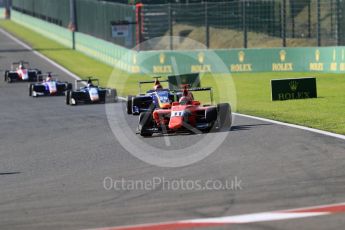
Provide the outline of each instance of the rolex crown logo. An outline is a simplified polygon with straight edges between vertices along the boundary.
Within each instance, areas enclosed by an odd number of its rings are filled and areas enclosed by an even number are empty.
[[[164,64],[165,62],[165,54],[163,53],[161,53],[159,57],[160,64]]]
[[[315,52],[315,58],[316,62],[319,62],[320,58],[320,51],[317,49]]]
[[[286,59],[286,51],[285,50],[281,50],[279,54],[280,56],[280,61],[284,62]]]
[[[202,63],[200,64],[204,63],[205,57],[204,53],[202,52],[201,51],[198,55],[198,59],[199,63]]]
[[[244,62],[245,57],[245,53],[242,51],[241,50],[238,54],[238,57],[240,62]]]
[[[299,83],[296,81],[291,81],[289,84],[290,88],[292,91],[296,91],[298,87]]]

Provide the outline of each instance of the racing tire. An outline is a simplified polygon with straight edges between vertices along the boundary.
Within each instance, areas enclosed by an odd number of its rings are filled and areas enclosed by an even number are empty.
[[[150,137],[154,134],[148,129],[151,129],[153,126],[153,120],[152,113],[148,112],[141,112],[139,118],[139,124],[138,128],[141,136],[146,137]]]
[[[33,92],[44,93],[45,91],[45,86],[43,85],[37,85],[33,84]]]
[[[67,83],[66,81],[66,90],[72,90],[73,89],[73,85],[71,83]]]
[[[133,96],[129,95],[128,97],[127,95],[127,101],[126,110],[127,114],[132,114],[132,100]]]
[[[217,105],[218,116],[218,120],[219,130],[222,131],[230,131],[230,130],[232,123],[232,116],[231,107],[229,103],[221,103]]]
[[[205,118],[206,122],[211,123],[216,121],[217,119],[218,112],[217,108],[213,107],[209,107],[211,108],[207,108],[205,112]]]
[[[11,79],[16,77],[14,76],[17,75],[9,72],[8,71],[6,79],[7,83],[11,83],[15,80]]]
[[[32,96],[33,90],[34,85],[33,84],[29,84],[29,96]]]
[[[9,71],[5,71],[4,77],[4,81],[7,82],[7,79]]]
[[[70,105],[75,106],[78,104],[78,100],[76,100],[76,96],[74,92],[72,91],[70,91],[69,102]]]
[[[205,120],[209,125],[210,126],[206,129],[202,130],[204,133],[208,133],[212,131],[212,132],[216,129],[216,125],[215,125],[217,121],[218,115],[218,111],[216,107],[209,107],[211,108],[207,108],[205,112]]]
[[[150,96],[141,96],[137,97],[133,97],[132,100],[132,108],[135,107],[139,108],[139,111],[133,112],[133,110],[132,109],[132,114],[135,115],[140,115],[143,104],[147,103],[148,99],[150,100],[150,105],[148,109],[148,112],[152,112],[154,109],[154,105],[152,101],[152,97]]]
[[[66,93],[66,101],[65,99],[66,105],[70,105],[70,97],[71,91],[67,90]]]

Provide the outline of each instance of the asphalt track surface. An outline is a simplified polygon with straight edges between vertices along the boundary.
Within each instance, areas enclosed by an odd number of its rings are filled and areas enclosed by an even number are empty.
[[[0,229],[80,229],[127,225],[198,218],[215,217],[285,209],[341,202],[345,202],[345,144],[343,140],[314,133],[251,119],[236,117],[234,125],[223,143],[210,156],[189,166],[173,168],[156,166],[143,162],[126,151],[115,137],[109,126],[104,105],[79,106],[75,107],[65,105],[63,97],[29,98],[27,83],[8,84],[0,81]],[[241,181],[241,190],[165,190],[161,186],[150,190],[106,190],[102,184],[105,177],[130,180],[150,180],[157,177],[167,180],[218,180],[225,181],[237,178]],[[343,229],[345,222],[344,214],[330,216],[243,225],[220,227],[212,229]],[[59,80],[74,81],[61,71],[0,33],[0,69],[8,69],[13,61],[23,60],[30,61],[31,65],[44,71],[51,71],[60,75]],[[163,155],[170,148],[182,149],[190,144],[198,141],[202,135],[176,135],[169,137],[170,146],[166,146],[166,137],[160,136],[142,140],[146,143],[160,148]],[[134,132],[138,118],[130,116],[124,121]],[[116,113],[123,113],[124,103],[116,103]],[[133,145],[138,141],[133,138]]]

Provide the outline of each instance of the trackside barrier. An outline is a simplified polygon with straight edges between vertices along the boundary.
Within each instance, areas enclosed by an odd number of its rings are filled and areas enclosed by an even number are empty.
[[[314,72],[345,73],[345,46],[331,47],[289,48],[251,49],[209,50],[177,51],[146,51],[136,52],[100,39],[80,33],[76,33],[76,49],[102,62],[132,73],[144,73],[157,75],[170,74],[203,73],[203,72],[224,73],[230,72],[234,73],[249,72]],[[69,30],[41,20],[13,11],[12,12],[12,20],[18,23],[28,27],[43,35],[71,48],[72,40],[72,34]]]
[[[11,20],[12,20],[17,23],[29,28],[51,39],[68,47],[71,47],[72,41],[72,37],[71,32],[67,29],[51,23],[48,23],[42,20],[23,14],[13,10],[11,12]]]
[[[128,63],[129,63],[130,57],[133,51],[128,49],[94,37],[81,33],[77,32],[75,36],[76,42],[76,49],[81,52],[98,60],[109,65],[114,66],[123,70],[130,71]]]
[[[131,71],[130,70],[128,65],[132,51],[123,47],[108,42],[82,33],[76,32],[75,35],[75,46],[77,50],[85,54],[102,62],[116,67],[127,71]],[[12,10],[12,14],[11,19],[15,22],[31,29],[57,42],[70,48],[72,48],[72,32],[66,28],[61,27],[51,23],[26,15],[16,11]]]
[[[0,19],[4,19],[5,17],[5,8],[0,7]]]

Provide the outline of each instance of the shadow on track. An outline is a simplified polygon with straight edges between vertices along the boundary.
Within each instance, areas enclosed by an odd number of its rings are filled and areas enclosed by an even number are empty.
[[[4,173],[0,173],[0,176],[7,175],[12,175],[21,174],[21,172],[2,172]]]
[[[272,124],[263,123],[261,124],[245,125],[239,125],[233,126],[231,127],[231,131],[243,131],[250,130],[256,127],[261,126],[271,126]]]

